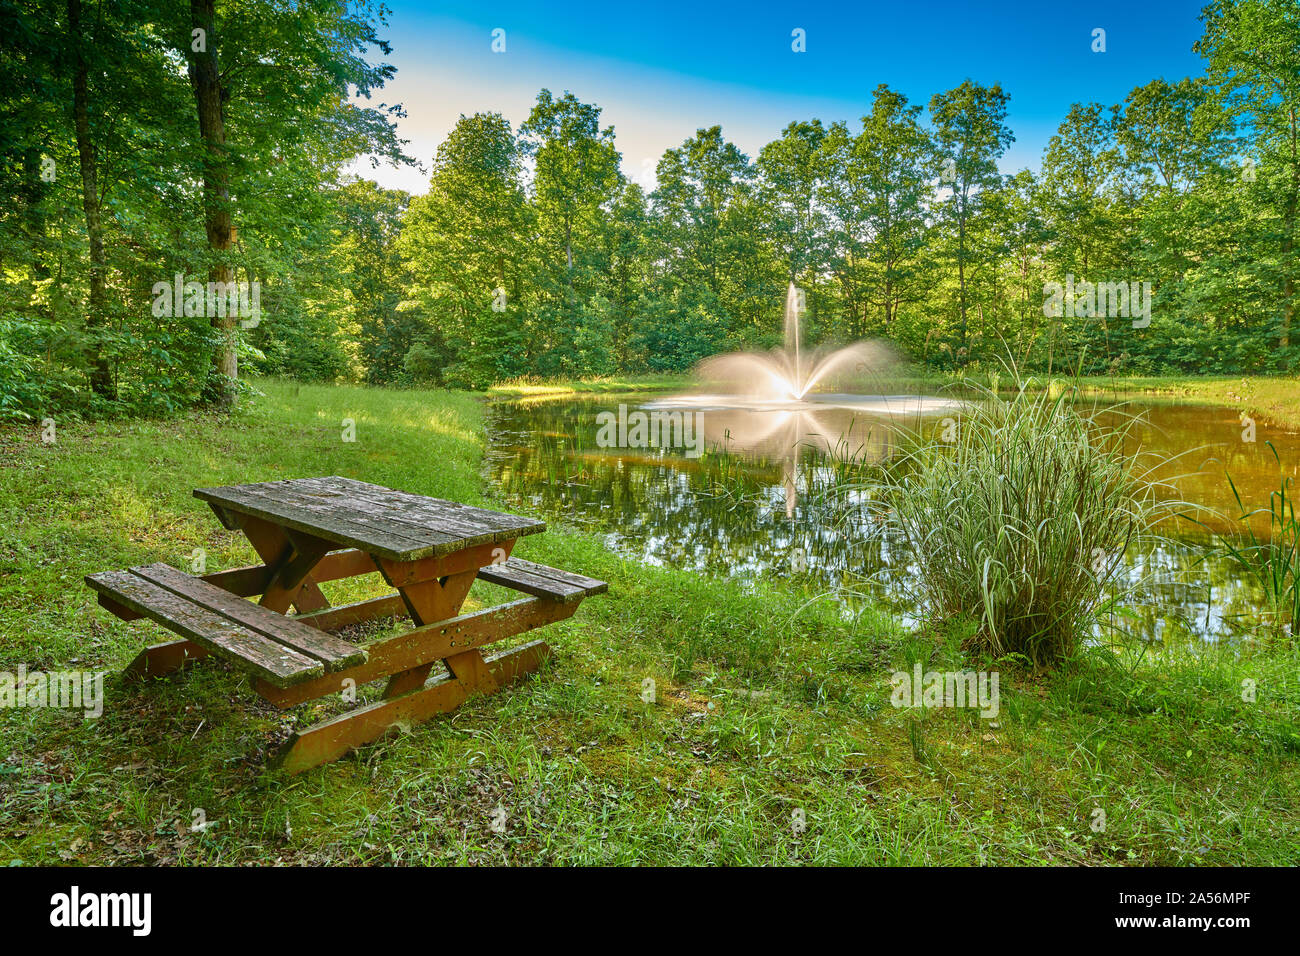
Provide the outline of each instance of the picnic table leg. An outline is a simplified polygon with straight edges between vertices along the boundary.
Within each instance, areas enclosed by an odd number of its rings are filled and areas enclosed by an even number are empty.
[[[538,669],[552,651],[540,640],[486,658],[477,647],[444,658],[449,674],[428,684],[433,661],[390,675],[382,700],[328,719],[294,735],[277,757],[276,765],[292,774],[334,760],[350,750],[376,740],[395,727],[402,728],[454,709],[475,693],[492,693]],[[438,575],[439,567],[421,573],[380,559],[375,562],[398,590],[417,627],[453,618],[459,611],[478,572],[476,561],[462,571]],[[513,541],[496,550],[507,555]]]
[[[294,774],[337,759],[351,750],[379,739],[395,727],[403,729],[436,715],[454,710],[469,697],[474,689],[450,675],[402,696],[384,699],[326,720],[293,735],[275,761],[276,766],[289,773]],[[483,664],[496,687],[504,687],[535,671],[550,654],[548,644],[539,640],[487,658]]]
[[[474,649],[446,658],[444,661],[451,675],[469,690],[487,694],[494,692],[500,688],[480,649]]]
[[[505,561],[515,542],[508,541],[474,549],[463,556],[470,559],[467,567],[461,562],[453,573],[440,573],[448,569],[438,561],[404,564],[374,559],[388,581],[396,587],[414,623],[420,626],[452,618],[459,612],[482,563],[492,560]],[[443,659],[449,671],[468,691],[478,690],[488,694],[496,689],[496,682],[484,667],[481,653],[475,649]],[[433,661],[391,676],[385,691],[385,698],[395,698],[423,687],[432,671]]]
[[[477,568],[398,587],[399,592],[415,624],[420,626],[455,617],[463,603],[477,573]],[[423,687],[431,673],[434,661],[390,676],[384,696],[394,698]]]
[[[287,613],[291,603],[301,614],[328,608],[329,604],[318,586],[311,577],[310,571],[332,547],[328,542],[306,535],[290,534],[277,525],[251,516],[241,516],[241,528],[266,566],[275,569],[271,582],[259,602],[263,606],[281,613]]]

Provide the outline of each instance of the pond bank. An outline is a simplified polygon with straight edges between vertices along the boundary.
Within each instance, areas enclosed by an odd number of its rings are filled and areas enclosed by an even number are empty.
[[[1279,425],[1293,429],[1300,429],[1300,379],[1273,377],[1230,377],[1208,378],[1180,377],[1131,377],[1127,378],[1088,378],[1080,380],[1086,392],[1099,394],[1142,395],[1226,406],[1253,416],[1262,416]]]
[[[1106,377],[1094,376],[1074,380],[1084,394],[1142,396],[1219,405],[1266,417],[1277,424],[1300,430],[1300,379],[1279,377],[1202,377],[1180,376],[1146,377]],[[577,380],[499,382],[486,391],[490,398],[552,400],[580,393],[604,393],[672,390],[689,387],[691,379],[686,373],[637,376],[614,376]],[[947,374],[912,374],[891,377],[886,384],[902,391],[938,390],[961,383],[961,377]],[[987,375],[980,374],[980,379],[987,382]]]

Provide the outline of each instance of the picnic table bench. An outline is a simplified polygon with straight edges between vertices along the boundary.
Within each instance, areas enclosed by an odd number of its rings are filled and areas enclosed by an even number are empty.
[[[455,709],[472,693],[492,693],[537,669],[551,651],[541,639],[485,658],[482,647],[571,616],[586,596],[607,591],[605,582],[509,556],[517,538],[545,530],[539,521],[334,476],[198,489],[193,494],[208,503],[226,529],[242,531],[264,563],[195,577],[161,563],[88,575],[85,582],[97,592],[100,605],[126,621],[145,617],[177,633],[182,639],[145,648],[126,670],[133,677],[161,677],[211,654],[251,672],[254,691],[284,709],[387,677],[383,698],[294,733],[276,759],[291,774],[332,760],[398,726]],[[319,584],[378,571],[395,590],[392,594],[331,608]],[[339,629],[360,622],[405,615],[415,627],[360,647],[335,635]],[[465,614],[459,612],[475,579],[496,584],[529,596],[509,603]],[[436,663],[446,666],[447,676],[428,681]]]

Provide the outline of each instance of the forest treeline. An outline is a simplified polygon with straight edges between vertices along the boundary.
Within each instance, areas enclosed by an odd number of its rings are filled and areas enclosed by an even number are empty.
[[[153,412],[234,397],[237,365],[307,379],[482,386],[501,379],[683,370],[716,351],[778,345],[787,283],[805,290],[804,334],[812,343],[884,336],[928,368],[977,368],[1010,356],[1027,370],[1138,373],[1293,372],[1300,358],[1295,325],[1300,150],[1300,7],[1289,0],[1216,0],[1202,11],[1204,76],[1151,80],[1117,103],[1070,106],[1035,169],[1003,174],[998,165],[1013,139],[1005,90],[969,80],[922,103],[880,84],[855,123],[797,120],[751,157],[714,125],[662,154],[650,189],[625,175],[616,139],[597,104],[543,89],[518,128],[494,112],[462,117],[433,157],[427,194],[413,197],[343,173],[356,158],[411,164],[394,129],[399,106],[358,106],[393,74],[368,56],[384,52],[382,12],[365,3],[192,0],[188,8],[156,0],[93,4],[0,0],[4,208],[0,210],[0,417],[121,408]],[[257,283],[261,313],[253,321],[170,304],[160,309],[159,289],[175,282]],[[1119,283],[1136,291],[1150,284],[1150,322],[1113,309]],[[1110,301],[1087,293],[1107,285]]]

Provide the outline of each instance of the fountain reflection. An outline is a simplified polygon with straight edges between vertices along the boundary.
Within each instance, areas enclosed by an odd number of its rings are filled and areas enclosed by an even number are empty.
[[[781,463],[786,516],[793,516],[797,501],[796,463],[803,448],[841,460],[871,465],[893,455],[900,427],[915,428],[923,417],[956,412],[962,404],[957,400],[926,396],[870,394],[871,386],[900,365],[894,352],[885,342],[861,341],[839,348],[820,348],[805,352],[801,342],[801,293],[792,282],[787,289],[784,318],[784,347],[767,352],[739,352],[710,357],[698,364],[693,377],[710,391],[671,396],[645,405],[650,410],[701,410],[706,446]],[[832,386],[850,390],[833,392],[814,391]]]
[[[674,397],[646,404],[649,409],[695,408],[704,411],[702,418],[706,447],[725,453],[780,464],[787,516],[794,516],[798,490],[796,466],[803,451],[845,462],[874,466],[896,454],[901,437],[918,427],[921,415],[949,409],[948,402],[911,396],[884,396],[820,395],[814,400],[775,406],[763,405],[708,404],[702,396]],[[937,407],[928,410],[926,402],[941,402]]]

